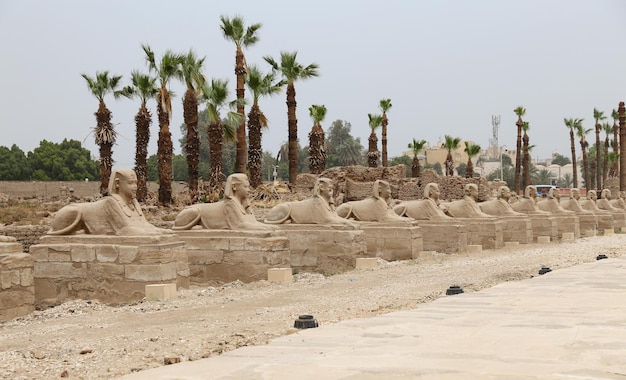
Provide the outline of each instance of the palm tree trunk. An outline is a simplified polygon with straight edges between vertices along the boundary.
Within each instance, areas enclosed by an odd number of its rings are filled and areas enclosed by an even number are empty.
[[[608,174],[608,161],[607,157],[608,157],[609,144],[609,140],[608,135],[607,135],[605,140],[603,157],[603,173],[602,180],[603,186],[606,182],[606,181]]]
[[[148,146],[150,134],[151,115],[144,102],[139,111],[135,117],[136,127],[136,143],[135,166],[135,170],[137,178],[137,186],[136,199],[140,202],[146,201],[147,196],[147,164]]]
[[[591,187],[589,185],[589,169],[587,153],[586,148],[586,144],[584,140],[581,140],[580,142],[582,154],[583,164],[583,175],[585,183],[585,188],[590,191]]]
[[[573,168],[573,187],[577,188],[578,186],[578,177],[577,173],[578,169],[577,165],[575,149],[575,141],[573,128],[570,128],[570,135],[571,149]]]
[[[287,87],[287,101],[286,101],[288,112],[288,154],[289,176],[289,184],[295,185],[297,179],[298,169],[298,146],[297,123],[296,108],[297,104],[296,99],[296,93],[294,85],[291,81]]]
[[[209,148],[209,153],[210,167],[208,175],[209,191],[211,194],[211,200],[217,201],[222,192],[223,173],[222,162],[223,129],[220,121],[215,123],[210,123],[207,129]]]
[[[388,119],[386,115],[387,114],[383,112],[382,119],[382,141],[381,139],[382,147],[382,166],[387,168],[388,164],[387,140],[387,133]]]
[[[454,174],[453,162],[451,153],[449,150],[448,152],[445,163],[445,170],[446,176],[453,176]]]
[[[420,165],[419,160],[416,155],[413,159],[411,168],[412,172],[412,177],[414,178],[418,178],[420,175]]]
[[[523,180],[524,188],[531,184],[530,177],[530,165],[529,142],[529,136],[524,132],[523,141]]]
[[[100,101],[98,110],[95,114],[97,122],[95,134],[96,134],[96,142],[99,146],[100,164],[101,179],[100,192],[102,195],[106,195],[108,191],[109,178],[111,174],[113,164],[112,157],[112,149],[113,143],[110,137],[113,133],[113,127],[111,123],[111,113],[108,109],[103,101]]]
[[[248,116],[249,158],[248,167],[250,174],[250,184],[254,189],[262,183],[262,175],[261,171],[262,161],[262,149],[261,145],[262,135],[261,127],[259,118],[260,116],[260,110],[256,102],[251,108]]]
[[[195,203],[198,198],[198,170],[199,162],[200,140],[197,127],[198,123],[198,103],[197,98],[193,90],[187,89],[183,102],[183,110],[184,122],[187,127],[187,133],[186,137],[185,148],[188,170],[188,186],[190,194],[190,199],[191,203]]]
[[[374,131],[372,131],[368,139],[368,155],[367,153],[368,160],[368,166],[374,168],[378,166],[379,153],[377,149],[377,145],[378,139]]]
[[[468,160],[466,168],[466,178],[473,178],[473,163],[470,156],[470,158]]]
[[[626,144],[621,144],[626,138],[626,108],[623,101],[619,103],[618,114],[619,112],[619,141],[620,163],[619,165],[620,191],[626,191]]]
[[[241,116],[241,120],[236,132],[237,140],[236,153],[235,172],[240,173],[246,173],[247,151],[245,121],[245,106],[242,101],[237,104],[237,111]],[[236,60],[235,71],[237,83],[236,91],[237,99],[239,100],[243,100],[245,96],[245,81],[246,69],[244,63],[244,55],[242,49],[238,45],[236,53]]]
[[[597,187],[596,188],[599,195],[602,187],[601,180],[602,176],[601,173],[601,163],[600,132],[600,124],[596,122],[595,128],[596,148],[595,172],[596,183]]]
[[[172,177],[172,161],[173,145],[169,125],[169,115],[167,110],[163,109],[162,104],[169,104],[168,99],[163,100],[162,97],[170,98],[168,91],[157,94],[157,109],[159,120],[159,127],[157,153],[158,163],[159,189],[159,205],[168,207],[171,203],[172,195],[171,185]]]
[[[520,188],[520,180],[521,170],[522,156],[521,152],[522,146],[522,130],[523,122],[520,116],[516,124],[517,126],[516,154],[515,173],[514,185],[514,189],[517,194],[519,194]]]
[[[324,131],[319,123],[318,123],[313,126],[309,135],[309,170],[311,174],[321,174],[325,168],[326,164],[326,153],[324,147],[324,140],[325,138]]]
[[[619,127],[615,121],[614,120],[613,131],[613,140],[612,149],[616,156],[619,156]],[[614,176],[618,175],[619,165],[619,160],[613,163],[611,169],[613,177]]]

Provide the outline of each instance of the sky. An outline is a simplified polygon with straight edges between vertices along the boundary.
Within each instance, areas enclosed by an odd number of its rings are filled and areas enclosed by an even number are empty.
[[[98,159],[98,150],[92,134],[98,104],[80,74],[94,75],[100,70],[123,76],[122,85],[129,85],[131,70],[148,71],[140,44],[149,44],[158,58],[168,49],[185,54],[192,48],[198,56],[205,57],[204,73],[207,78],[229,79],[231,97],[235,98],[234,44],[223,37],[219,16],[242,16],[247,24],[260,23],[259,42],[245,49],[247,63],[269,71],[264,55],[279,59],[281,51],[298,52],[297,61],[304,65],[319,64],[319,77],[296,82],[298,134],[302,146],[308,145],[308,133],[312,125],[308,109],[312,104],[325,105],[328,112],[322,126],[327,130],[335,120],[347,121],[365,148],[369,134],[368,113],[380,113],[379,100],[389,98],[393,106],[388,112],[388,156],[400,156],[412,139],[423,139],[433,146],[447,134],[488,147],[493,136],[492,116],[500,114],[499,145],[514,150],[516,142],[515,107],[522,106],[527,110],[524,120],[529,122],[533,158],[549,158],[554,151],[570,156],[569,133],[563,118],[584,118],[583,127],[592,128],[594,107],[609,116],[626,97],[626,0],[536,0],[514,1],[488,0],[446,0],[428,1],[400,0],[318,0],[311,2],[272,0],[203,1],[125,0],[90,1],[80,0],[0,0],[0,147],[16,145],[26,153],[38,147],[42,140],[59,143],[65,138],[79,140]],[[105,99],[120,137],[112,152],[116,167],[134,167],[134,116],[139,109],[139,100],[115,99],[111,95]],[[287,140],[287,112],[284,92],[269,98],[262,98],[259,105],[271,123],[263,136],[263,149],[276,154],[281,144]],[[171,89],[175,92],[171,129],[176,154],[182,154],[178,141],[181,137],[183,84],[172,81]],[[154,115],[148,154],[156,154],[158,123]],[[154,100],[147,105],[156,116]]]

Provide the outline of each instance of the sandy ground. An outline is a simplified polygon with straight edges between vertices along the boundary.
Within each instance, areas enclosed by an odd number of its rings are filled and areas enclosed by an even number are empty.
[[[380,261],[378,270],[355,270],[328,277],[305,273],[295,275],[293,284],[279,284],[262,281],[246,284],[235,282],[219,287],[198,287],[179,291],[176,300],[150,302],[144,301],[124,306],[110,307],[93,300],[78,300],[0,324],[0,377],[9,379],[44,379],[64,377],[76,379],[109,379],[132,372],[164,365],[166,361],[188,361],[217,355],[241,346],[265,344],[273,338],[294,332],[293,323],[302,314],[312,314],[320,324],[330,324],[346,319],[367,317],[410,308],[445,296],[446,289],[452,285],[459,285],[467,292],[476,291],[506,281],[512,281],[536,276],[543,265],[553,270],[595,260],[600,253],[611,257],[622,256],[626,235],[614,236],[582,238],[573,243],[535,244],[471,254],[444,255],[436,254],[416,260],[397,262]]]

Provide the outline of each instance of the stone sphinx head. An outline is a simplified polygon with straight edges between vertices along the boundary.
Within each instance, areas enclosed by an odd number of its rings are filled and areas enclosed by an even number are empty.
[[[437,183],[429,183],[425,186],[424,191],[424,198],[429,198],[435,201],[439,201],[440,191],[439,187]]]
[[[560,202],[560,192],[559,190],[555,188],[551,188],[548,192],[548,199],[556,199],[558,203],[559,200]]]
[[[326,200],[330,204],[334,204],[333,197],[333,184],[330,178],[318,178],[314,185],[313,192],[314,196],[318,196]]]
[[[601,198],[604,199],[608,200],[612,199],[611,193],[609,189],[603,189],[601,192]]]
[[[373,185],[372,191],[373,193],[373,197],[378,199],[379,198],[380,198],[386,201],[391,197],[391,190],[390,185],[388,182],[381,180],[376,180]]]
[[[476,201],[478,200],[478,186],[475,184],[466,184],[464,187],[464,195]]]
[[[597,201],[597,194],[595,190],[589,190],[587,193],[587,197],[588,199],[593,201]]]
[[[537,198],[537,190],[535,186],[533,185],[529,185],[525,187],[524,193],[524,197],[526,198],[530,198],[534,200],[538,199]]]
[[[570,198],[574,199],[578,201],[580,198],[580,190],[577,188],[571,188],[570,191]]]
[[[497,197],[500,199],[501,199],[508,202],[509,198],[510,200],[511,195],[510,188],[509,190],[508,186],[500,186],[498,189]]]
[[[120,168],[112,171],[109,181],[108,190],[109,195],[113,195],[115,194],[121,197],[128,202],[136,197],[137,185],[137,179],[135,171],[131,169]]]
[[[226,186],[225,185],[224,196],[226,198],[233,199],[237,200],[243,204],[247,203],[248,192],[249,188],[249,181],[247,175],[242,173],[235,173],[227,177]]]

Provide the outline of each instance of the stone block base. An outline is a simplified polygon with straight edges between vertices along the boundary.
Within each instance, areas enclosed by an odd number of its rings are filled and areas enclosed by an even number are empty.
[[[467,248],[467,252],[470,253],[475,253],[482,252],[482,245],[468,245]]]
[[[177,238],[185,242],[189,263],[191,283],[195,285],[217,285],[239,280],[243,282],[251,282],[266,279],[268,268],[290,267],[289,250],[289,239],[281,232],[257,231],[215,230],[196,229],[198,230],[190,230],[176,231]]]
[[[173,284],[185,288],[189,286],[189,270],[187,254],[183,242],[173,234],[157,236],[102,236],[94,235],[44,236],[38,245],[31,246],[30,251],[34,260],[35,296],[37,305],[43,307],[59,304],[68,299],[97,299],[108,304],[119,304],[131,302],[145,297],[145,286],[151,284]]]
[[[268,270],[268,282],[287,283],[293,283],[293,277],[292,268],[272,268]]]
[[[173,283],[169,284],[151,284],[145,286],[145,298],[149,301],[176,299],[177,293],[176,284]]]
[[[537,243],[540,244],[549,244],[551,241],[551,237],[549,236],[537,236]]]
[[[23,248],[21,244],[10,238],[4,238],[0,245],[0,322],[5,321],[29,314],[35,310],[34,262],[31,255],[22,252]]]
[[[512,241],[506,242],[505,240],[505,248],[514,248],[519,247],[519,245],[520,243],[516,241]]]
[[[297,271],[315,272],[325,274],[334,274],[354,269],[356,264],[356,257],[372,257],[367,251],[365,232],[361,229],[353,229],[340,225],[287,224],[281,224],[280,227],[289,240],[290,248],[290,263],[292,268]]]
[[[574,238],[580,238],[580,228],[579,219],[577,215],[572,213],[571,215],[564,215],[552,214],[557,224],[558,235],[561,240],[564,239],[566,234],[573,234]]]
[[[558,241],[559,236],[558,229],[557,221],[553,217],[543,214],[528,214],[529,218],[531,219],[533,235],[538,242],[539,242],[538,238],[542,236],[547,236],[549,240]]]
[[[503,225],[501,221],[495,218],[454,218],[455,220],[464,224],[466,228],[468,245],[480,245],[485,249],[496,249],[504,247],[503,232]]]
[[[564,232],[561,237],[561,242],[574,242],[576,238],[573,232]]]
[[[424,251],[436,251],[444,253],[453,253],[466,252],[468,241],[468,235],[466,226],[453,219],[454,220],[445,220],[437,221],[433,220],[425,221],[419,220],[418,224],[422,231]]]
[[[603,231],[603,235],[606,236],[613,236],[614,234],[614,229],[606,229]]]
[[[584,213],[577,213],[579,220],[579,225],[581,236],[587,237],[591,237],[596,236],[596,232],[598,228],[598,219],[596,215]]]
[[[606,212],[599,212],[597,213],[596,214],[598,223],[597,230],[599,234],[603,235],[605,231],[610,230],[608,229],[614,230],[614,218],[612,213]]]
[[[388,223],[360,222],[359,224],[365,233],[365,237],[367,246],[367,252],[368,256],[372,256],[379,257],[387,261],[404,260],[412,259],[413,255],[423,250],[423,240],[421,228],[416,225],[411,225],[400,223],[396,224]]]
[[[613,221],[614,232],[619,233],[622,231],[622,228],[626,227],[626,213],[622,211],[615,211],[617,212],[612,212],[613,216],[614,222]]]
[[[378,259],[376,258],[357,258],[356,261],[356,266],[355,264],[356,269],[377,269],[378,267]]]
[[[501,222],[503,226],[502,229],[503,238],[506,247],[506,242],[516,242],[522,244],[528,244],[533,242],[533,232],[531,219],[527,217],[515,216],[503,216],[498,218]]]

